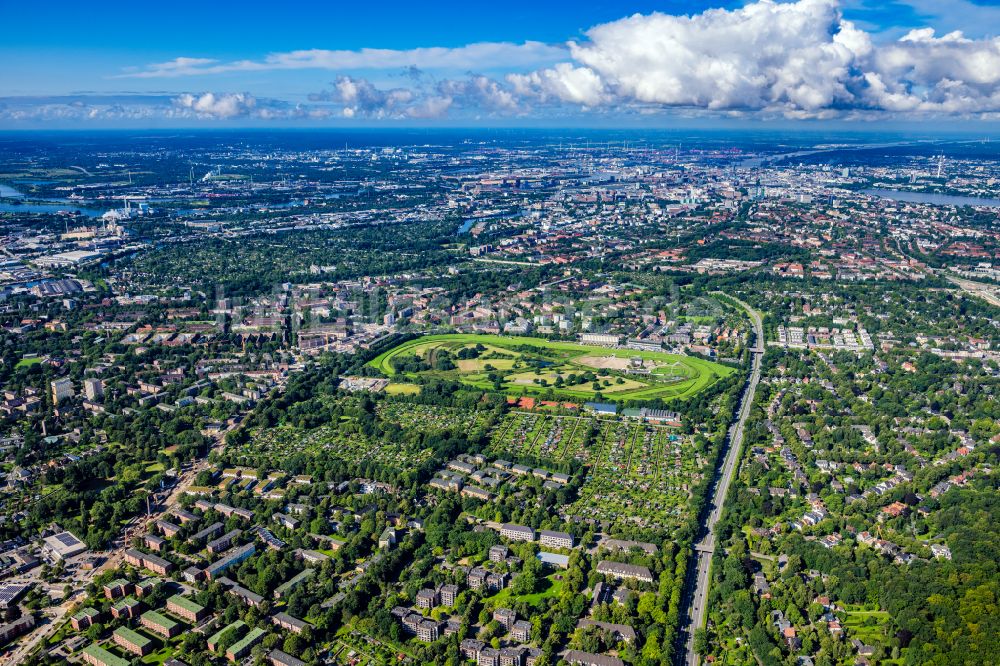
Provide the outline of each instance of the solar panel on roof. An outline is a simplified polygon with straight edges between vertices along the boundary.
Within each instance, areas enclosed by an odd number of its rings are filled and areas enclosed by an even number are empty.
[[[78,545],[80,541],[70,534],[66,532],[56,535],[56,539],[65,546],[69,547]]]
[[[27,590],[30,588],[30,584],[8,584],[0,588],[0,605],[6,606],[15,600]]]

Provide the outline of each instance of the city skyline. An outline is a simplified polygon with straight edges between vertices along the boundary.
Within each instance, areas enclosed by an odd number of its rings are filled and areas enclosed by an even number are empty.
[[[881,4],[864,0],[717,2],[554,3],[466,8],[448,2],[420,10],[392,3],[334,8],[308,5],[280,13],[258,4],[198,6],[180,3],[153,11],[113,2],[87,12],[57,2],[42,20],[36,8],[24,5],[4,9],[9,24],[24,26],[8,37],[0,56],[16,65],[0,73],[0,129],[54,128],[468,126],[666,127],[694,124],[758,123],[813,127],[920,123],[933,132],[946,117],[948,130],[993,128],[1000,112],[1000,7],[963,0],[945,3],[911,0]]]

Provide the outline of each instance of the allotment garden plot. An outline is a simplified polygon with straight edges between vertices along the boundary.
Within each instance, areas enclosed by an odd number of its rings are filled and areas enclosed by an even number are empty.
[[[522,457],[527,457],[560,462],[575,459],[585,462],[588,460],[588,450],[585,445],[590,431],[597,427],[597,418],[582,416],[560,416],[523,412],[515,412],[508,415],[495,429],[491,438],[491,451],[499,457],[506,457],[515,460]]]
[[[562,512],[566,515],[641,527],[658,528],[673,527],[686,518],[690,509],[690,490],[706,471],[706,460],[696,449],[691,439],[672,428],[623,420],[619,421],[602,421],[591,446],[590,464],[586,479],[577,500]]]
[[[575,459],[584,463],[585,481],[575,502],[561,511],[564,517],[588,518],[631,526],[658,528],[674,527],[689,516],[690,490],[706,473],[707,461],[690,438],[674,428],[624,419],[600,419],[589,416],[566,416],[513,411],[498,425],[492,435],[490,449],[495,456],[513,459],[529,458],[563,462]]]
[[[391,402],[384,402],[378,406],[378,415],[381,420],[394,423],[404,429],[430,433],[446,431],[464,433],[472,433],[486,428],[488,413],[483,411],[473,411],[441,406]]]
[[[281,468],[285,460],[296,454],[324,454],[333,456],[353,465],[372,463],[391,469],[403,470],[416,468],[431,457],[431,449],[414,450],[401,444],[373,440],[359,433],[328,425],[308,430],[289,427],[277,427],[254,431],[246,444],[227,447],[227,452],[234,464],[255,467],[268,467]]]
[[[440,377],[484,389],[501,390],[511,394],[549,394],[563,399],[592,400],[599,395],[605,400],[688,398],[732,372],[731,368],[697,358],[657,352],[602,348],[539,338],[464,334],[424,336],[404,343],[372,360],[369,364],[397,380],[417,381],[422,377]]]

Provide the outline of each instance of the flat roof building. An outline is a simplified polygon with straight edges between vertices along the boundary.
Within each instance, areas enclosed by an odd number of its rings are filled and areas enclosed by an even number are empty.
[[[130,666],[130,662],[127,660],[114,654],[94,643],[84,648],[82,654],[84,661],[93,666]]]
[[[99,620],[100,616],[100,612],[93,608],[87,607],[74,614],[71,618],[71,624],[75,631],[81,631],[86,629]]]
[[[140,622],[142,626],[158,634],[167,638],[171,638],[181,632],[181,627],[178,623],[166,616],[154,610],[148,610],[140,616]]]
[[[152,650],[152,640],[138,633],[127,627],[120,627],[113,632],[112,637],[116,644],[125,650],[139,656],[144,656]]]
[[[43,550],[50,554],[54,559],[61,560],[77,555],[86,551],[87,547],[81,540],[69,531],[64,531],[57,534],[47,537],[43,539],[44,543]]]
[[[201,621],[208,614],[207,609],[191,600],[179,595],[174,595],[167,599],[166,606],[167,610],[182,618],[193,624]]]
[[[133,597],[129,596],[118,601],[111,606],[111,613],[114,618],[132,618],[136,616],[141,606],[141,602]]]
[[[215,562],[205,569],[206,577],[210,580],[216,579],[226,570],[230,567],[240,563],[252,556],[255,552],[255,545],[250,543],[233,550]]]
[[[230,633],[234,636],[239,635],[247,625],[241,620],[237,620],[220,629],[207,640],[207,646],[210,652],[215,652],[219,645],[223,637]]]
[[[229,661],[234,662],[238,661],[248,654],[253,647],[262,639],[266,632],[258,628],[254,628],[249,633],[226,650],[226,656]]]

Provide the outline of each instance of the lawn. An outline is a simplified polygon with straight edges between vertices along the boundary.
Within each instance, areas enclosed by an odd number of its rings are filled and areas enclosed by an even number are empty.
[[[175,650],[169,645],[167,645],[162,648],[147,655],[141,659],[141,663],[153,665],[161,665],[169,659],[174,657]]]
[[[887,611],[865,610],[862,606],[848,605],[845,608],[846,616],[843,626],[850,638],[855,638],[867,644],[872,644],[885,637],[885,627],[890,619]]]
[[[387,385],[384,390],[384,393],[388,395],[415,395],[420,393],[421,387],[413,384],[399,383],[394,382]]]
[[[485,599],[500,603],[510,600],[522,602],[535,607],[541,606],[545,599],[558,597],[563,587],[563,581],[556,578],[560,574],[554,574],[542,579],[543,589],[527,595],[516,596],[512,594],[512,589],[508,587],[494,595]]]
[[[422,376],[433,376],[460,382],[482,389],[497,388],[511,394],[545,394],[580,401],[600,398],[615,401],[683,398],[692,396],[735,370],[728,367],[696,358],[659,352],[611,349],[537,338],[468,334],[428,335],[406,342],[376,357],[368,364],[390,377],[414,380]],[[397,362],[419,360],[425,369],[408,372],[397,372]],[[478,344],[479,350],[476,358],[458,358],[476,349]]]

